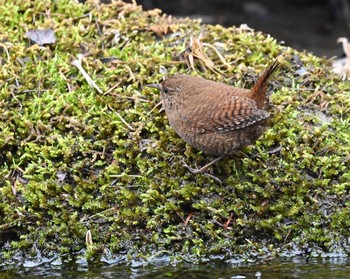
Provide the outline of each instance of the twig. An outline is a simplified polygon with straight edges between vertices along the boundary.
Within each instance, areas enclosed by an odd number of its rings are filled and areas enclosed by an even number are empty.
[[[120,85],[120,82],[117,82],[117,83],[105,92],[104,95],[110,94],[112,91]]]
[[[84,77],[90,86],[90,87],[94,87],[101,95],[103,92],[98,86],[90,77],[84,69],[83,70],[82,63],[82,59],[83,55],[82,54],[78,54],[78,59],[73,60],[71,64],[76,67],[78,68],[78,69]]]
[[[183,225],[186,226],[187,226],[188,222],[189,222],[193,215],[193,212],[192,212],[187,216],[186,220],[185,220]]]
[[[162,101],[158,102],[147,114],[148,115],[152,113],[158,106],[162,105]],[[160,111],[164,110],[163,109],[162,107]]]
[[[219,58],[222,62],[228,69],[229,70],[231,69],[231,65],[228,63],[227,62],[223,56],[219,51],[219,50],[210,44],[208,43],[203,43],[203,46],[205,46],[209,47],[214,50]]]
[[[130,67],[126,64],[123,65],[123,66],[129,73],[130,77],[134,80],[136,80],[135,76],[132,71]]]
[[[123,117],[117,112],[114,110],[109,106],[108,106],[110,110],[112,110],[120,119],[131,131],[134,131],[135,129],[127,123]]]
[[[229,223],[230,224],[233,218],[233,213],[231,213],[228,219],[224,225],[223,227],[226,231],[229,227]]]

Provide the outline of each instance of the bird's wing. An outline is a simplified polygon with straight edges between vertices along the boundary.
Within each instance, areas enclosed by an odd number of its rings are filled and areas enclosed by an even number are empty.
[[[241,129],[259,122],[268,118],[270,114],[264,110],[258,109],[255,101],[245,97],[230,95],[224,98],[212,98],[208,103],[208,99],[204,104],[200,102],[187,108],[186,112],[181,113],[182,120],[187,127],[191,127],[192,130],[198,133],[213,132],[228,132]]]

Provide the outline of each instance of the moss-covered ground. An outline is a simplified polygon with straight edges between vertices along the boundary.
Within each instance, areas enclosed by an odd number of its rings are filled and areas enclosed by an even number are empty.
[[[157,11],[144,12],[140,6],[116,1],[107,6],[90,0],[84,5],[71,1],[0,1],[0,247],[2,259],[11,258],[15,253],[30,256],[40,251],[67,256],[86,250],[89,257],[97,258],[108,251],[133,257],[165,252],[180,257],[188,255],[205,256],[209,254],[253,256],[278,256],[286,251],[315,254],[336,249],[348,252],[350,232],[349,190],[350,186],[350,84],[348,79],[333,74],[328,61],[282,46],[273,38],[246,28],[201,25],[199,21],[171,19]],[[166,74],[190,73],[229,84],[250,88],[260,73],[280,54],[283,58],[283,65],[271,83],[271,100],[275,106],[270,127],[254,146],[246,148],[242,153],[223,160],[211,170],[221,180],[222,185],[205,175],[193,175],[182,165],[182,159],[190,165],[203,165],[213,159],[185,144],[169,126],[165,114],[156,105],[160,100],[159,92],[144,85],[161,81]],[[27,30],[54,29],[57,42],[41,46],[30,42],[26,37]],[[82,66],[103,93],[89,85],[79,69],[71,63],[83,53]]]

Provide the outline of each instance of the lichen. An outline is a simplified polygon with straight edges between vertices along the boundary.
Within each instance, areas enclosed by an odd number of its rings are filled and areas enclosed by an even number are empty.
[[[227,255],[276,256],[287,248],[298,247],[302,252],[314,247],[331,250],[340,244],[346,251],[349,237],[350,140],[349,131],[350,100],[348,80],[333,74],[327,60],[280,45],[273,37],[249,29],[206,25],[194,20],[169,18],[157,10],[145,12],[140,6],[117,1],[107,6],[90,1],[83,5],[68,1],[24,1],[0,2],[2,9],[0,16],[1,83],[0,94],[0,227],[1,233],[0,242],[3,259],[19,251],[31,256],[38,249],[70,256],[84,250],[89,259],[98,258],[107,249],[115,254],[127,252],[128,257],[144,257],[153,253],[165,251],[176,256],[218,254]],[[193,65],[198,75],[237,86],[249,87],[268,64],[281,54],[285,58],[282,67],[271,83],[271,99],[274,105],[270,128],[264,133],[256,144],[219,162],[212,173],[223,181],[221,185],[206,175],[193,175],[181,164],[184,159],[189,165],[204,164],[213,159],[185,144],[169,126],[165,115],[156,104],[161,100],[158,92],[143,85],[162,81],[165,68],[168,74],[191,72],[182,56],[193,38],[209,45],[204,48],[208,61],[195,60]],[[32,45],[25,37],[26,30],[51,28],[55,31],[56,44],[43,46]],[[71,63],[80,53],[84,54],[83,67],[104,93],[97,93]],[[93,243],[86,248],[85,235],[90,229]],[[306,74],[297,74],[302,67]]]

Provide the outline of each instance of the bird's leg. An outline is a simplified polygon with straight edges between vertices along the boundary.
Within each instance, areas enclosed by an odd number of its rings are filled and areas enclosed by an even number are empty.
[[[215,159],[199,169],[194,169],[190,167],[183,161],[184,166],[190,170],[192,172],[190,173],[197,174],[204,174],[210,166],[211,166],[220,160],[225,156],[223,155],[221,156],[220,156]]]
[[[182,161],[184,166],[193,174],[203,174],[209,177],[210,177],[221,184],[221,180],[218,178],[214,176],[207,173],[206,172],[208,168],[220,160],[224,157],[226,156],[224,155],[222,155],[218,157],[204,166],[198,169],[191,168],[191,167],[187,165],[184,161]]]

